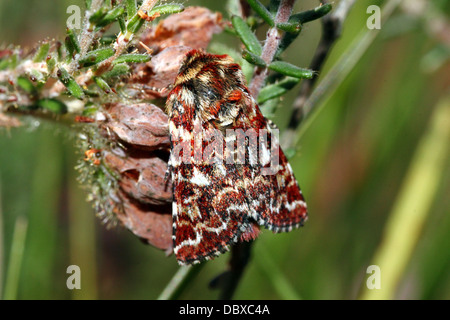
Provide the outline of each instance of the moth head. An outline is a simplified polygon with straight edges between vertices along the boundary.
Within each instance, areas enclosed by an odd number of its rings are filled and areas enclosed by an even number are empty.
[[[245,85],[245,80],[239,64],[235,63],[232,58],[227,55],[218,55],[210,54],[200,50],[191,50],[185,56],[183,60],[174,84],[177,94],[172,98],[181,102],[185,108],[191,106],[193,111],[205,121],[213,121],[218,128],[223,128],[232,125],[238,114],[243,107],[243,101],[249,95],[248,90]]]
[[[194,79],[198,79],[200,74],[205,72],[205,68],[210,69],[219,67],[225,67],[230,64],[234,63],[231,57],[227,55],[215,55],[207,53],[202,50],[194,49],[188,52],[187,52],[182,62],[177,76],[174,85],[176,86]]]

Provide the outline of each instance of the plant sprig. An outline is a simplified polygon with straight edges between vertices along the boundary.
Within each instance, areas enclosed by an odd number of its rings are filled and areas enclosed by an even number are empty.
[[[94,99],[102,94],[110,94],[115,91],[121,76],[126,75],[130,70],[130,65],[134,63],[144,63],[150,60],[151,56],[149,52],[141,53],[133,52],[129,54],[128,50],[145,24],[152,21],[161,15],[168,15],[182,11],[184,7],[179,4],[169,4],[157,5],[158,0],[143,0],[140,5],[136,0],[127,0],[113,5],[111,1],[101,0],[85,1],[86,9],[83,24],[80,30],[73,28],[67,28],[64,41],[44,41],[38,45],[32,56],[22,54],[20,50],[11,50],[10,54],[0,57],[0,84],[5,91],[0,96],[0,111],[5,111],[9,109],[22,110],[38,110],[60,114],[61,110],[70,111],[67,107],[61,107],[73,99],[79,100],[85,105],[95,103]],[[118,25],[120,32],[116,34],[106,34],[113,25]],[[94,94],[96,90],[99,94]]]
[[[242,53],[242,57],[247,61],[255,66],[254,76],[250,85],[250,90],[255,97],[261,102],[265,102],[272,99],[276,99],[290,90],[300,81],[291,78],[304,79],[311,79],[315,74],[315,71],[299,67],[287,62],[282,61],[281,55],[293,42],[301,32],[304,24],[318,19],[330,12],[332,8],[331,4],[325,4],[313,9],[297,13],[292,13],[292,9],[294,1],[290,0],[271,0],[267,7],[257,0],[247,0],[248,4],[256,16],[264,21],[270,28],[264,41],[265,45],[261,46],[261,41],[257,38],[252,26],[249,22],[254,20],[255,16],[250,16],[245,18],[237,16],[232,16],[231,20],[233,28],[232,33],[236,35],[241,41],[245,48]],[[284,77],[278,78],[280,85],[270,83],[266,84],[268,70],[275,71]],[[262,94],[262,99],[258,96]]]

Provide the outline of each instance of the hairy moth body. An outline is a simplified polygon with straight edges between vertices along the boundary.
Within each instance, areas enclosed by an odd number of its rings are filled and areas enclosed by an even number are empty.
[[[230,244],[240,241],[250,241],[257,237],[261,225],[275,232],[287,232],[302,225],[307,218],[306,204],[291,167],[280,147],[276,134],[262,114],[257,104],[248,91],[240,66],[227,55],[214,55],[195,50],[187,53],[181,66],[173,88],[168,97],[166,106],[169,117],[169,126],[171,145],[169,165],[173,186],[173,232],[174,252],[180,264],[192,264],[211,258],[228,250]]]

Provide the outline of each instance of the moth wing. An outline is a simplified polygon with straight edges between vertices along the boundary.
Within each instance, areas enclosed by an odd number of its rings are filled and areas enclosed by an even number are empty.
[[[174,252],[180,264],[187,264],[199,262],[215,256],[228,250],[228,245],[237,241],[245,224],[245,213],[249,211],[244,194],[237,185],[230,183],[236,174],[233,166],[227,169],[228,179],[216,180],[207,182],[207,174],[213,170],[218,169],[208,165],[202,166],[180,165],[173,173],[174,191],[173,216],[174,226]]]
[[[268,150],[278,147],[274,153],[279,161],[274,168],[271,162],[255,163],[256,152],[251,148],[253,153],[248,155],[244,164],[238,164],[222,160],[214,164],[190,161],[196,158],[194,153],[183,151],[181,157],[188,161],[182,162],[174,159],[180,145],[196,146],[196,142],[194,128],[197,122],[203,129],[217,129],[223,136],[219,139],[226,144],[230,141],[224,133],[229,129],[239,131],[267,129],[268,141],[272,141],[272,132],[245,84],[245,79],[239,66],[226,56],[211,55],[195,50],[187,54],[175,82],[175,86],[168,97],[166,105],[169,116],[169,128],[172,146],[169,165],[172,175],[174,196],[173,213],[173,229],[174,251],[180,264],[195,263],[212,257],[228,249],[228,245],[236,241],[254,239],[259,231],[256,222],[276,232],[287,231],[302,224],[306,217],[306,205],[286,157],[279,147],[278,141],[274,140],[261,156],[266,160]],[[200,150],[205,150],[209,143],[204,141],[200,143]],[[237,154],[229,151],[225,156],[230,155],[234,158]],[[173,140],[176,136],[180,137],[179,141]]]
[[[279,143],[278,136],[270,126],[262,114],[255,100],[250,97],[245,102],[247,112],[241,114],[238,122],[244,125],[246,129],[253,128],[258,134],[258,146],[247,146],[248,150],[247,160],[249,164],[245,166],[244,173],[245,189],[252,217],[259,225],[263,225],[274,232],[287,232],[302,225],[307,220],[307,206],[292,169]]]
[[[216,164],[201,160],[190,164],[195,158],[193,154],[189,155],[185,162],[179,161],[183,156],[184,150],[179,154],[175,154],[180,150],[179,145],[185,140],[189,146],[194,146],[199,137],[197,132],[184,130],[179,136],[179,141],[172,135],[172,150],[170,162],[173,187],[173,230],[174,252],[180,264],[190,264],[209,259],[228,250],[229,245],[239,240],[241,233],[248,229],[248,215],[249,209],[245,193],[242,175],[236,166],[225,164],[219,155]],[[201,141],[202,151],[208,148],[208,144],[213,142]],[[201,123],[201,126],[209,126],[198,118],[194,123]],[[223,135],[219,136],[223,144]]]
[[[272,145],[272,155],[278,148],[278,159],[277,164],[272,163],[273,169],[270,165],[262,166],[254,170],[257,177],[248,181],[246,188],[248,197],[255,207],[254,214],[254,218],[258,223],[275,232],[288,232],[303,225],[307,218],[307,208],[305,200],[295,178],[291,167],[286,157],[277,142],[275,146]]]

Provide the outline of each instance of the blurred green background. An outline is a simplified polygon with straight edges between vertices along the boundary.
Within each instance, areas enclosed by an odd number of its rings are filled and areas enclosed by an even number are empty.
[[[274,235],[266,230],[254,245],[253,255],[235,295],[236,299],[347,299],[370,298],[403,299],[450,299],[450,63],[450,0],[411,1],[382,1],[362,0],[356,2],[345,23],[342,35],[320,75],[319,85],[329,78],[332,84],[323,91],[314,113],[303,125],[297,145],[298,151],[290,161],[307,200],[310,216],[304,228],[287,234]],[[71,133],[53,124],[31,120],[26,128],[0,131],[0,297],[7,299],[156,299],[178,269],[175,259],[152,247],[143,244],[125,229],[107,230],[95,216],[76,179],[75,165],[81,154],[74,149]],[[0,0],[0,43],[31,47],[42,38],[63,38],[68,6],[82,1],[54,1]],[[182,295],[181,299],[215,299],[219,292],[208,289],[208,282],[226,268],[229,254],[225,254],[206,265]],[[308,67],[321,35],[321,23],[316,21],[306,26],[298,40],[286,53],[285,60],[303,67]],[[287,124],[291,106],[298,91],[298,86],[286,96],[274,119],[282,131]],[[381,15],[389,18],[382,22],[381,30],[368,30],[366,8],[372,4],[381,6]],[[67,290],[67,267],[73,263],[81,267],[81,290]],[[367,267],[375,264],[381,268],[381,289],[367,290]],[[224,4],[213,1],[183,1],[185,6],[199,4],[227,14]],[[220,35],[213,40],[238,49],[238,42],[230,36]],[[297,0],[296,12],[318,6],[317,1]],[[397,5],[390,15],[385,7]]]

